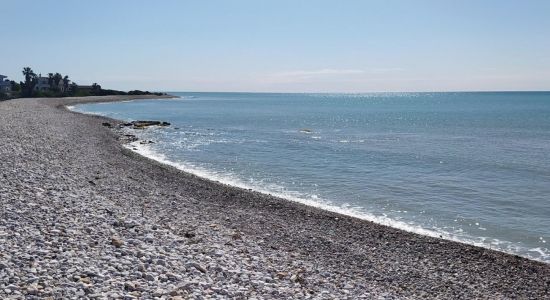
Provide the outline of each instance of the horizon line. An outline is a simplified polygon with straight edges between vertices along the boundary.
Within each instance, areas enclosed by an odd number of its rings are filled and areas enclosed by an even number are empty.
[[[395,93],[546,93],[550,92],[550,90],[460,90],[438,91],[380,91],[358,92],[331,92],[327,91],[319,92],[306,92],[308,91],[300,92],[262,91],[178,91],[158,90],[158,92],[171,93],[241,93],[270,94],[372,94]]]

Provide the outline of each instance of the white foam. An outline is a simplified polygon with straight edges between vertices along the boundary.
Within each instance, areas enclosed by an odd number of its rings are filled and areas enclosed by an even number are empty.
[[[205,169],[186,162],[177,162],[171,161],[163,155],[154,151],[153,147],[136,143],[131,143],[128,148],[142,155],[192,174],[225,184],[246,189],[252,189],[256,191],[327,210],[351,216],[400,229],[428,236],[444,238],[450,240],[521,255],[541,261],[550,262],[550,250],[543,247],[528,248],[519,243],[514,243],[487,237],[470,236],[460,228],[426,228],[412,222],[408,222],[384,215],[377,215],[368,211],[364,208],[345,205],[336,205],[317,195],[300,193],[295,191],[290,191],[281,186],[271,185],[256,181],[252,178],[245,180],[228,173],[221,173]],[[403,135],[392,134],[388,135],[373,136],[372,141],[380,141],[393,140]],[[80,105],[66,107],[70,110],[91,114],[104,115],[100,113],[93,113],[82,110]],[[190,146],[190,148],[195,148],[212,143],[212,140],[206,139]],[[167,101],[177,101],[188,100],[194,96],[169,99],[163,99]],[[341,143],[362,143],[366,140],[342,140]],[[307,132],[312,139],[320,138],[319,133]],[[546,241],[540,236],[540,245],[546,246]],[[484,231],[486,229],[478,223],[477,228]],[[146,101],[150,99],[143,99],[137,101]],[[297,133],[293,129],[290,133]],[[342,130],[334,130],[339,133]]]
[[[540,258],[539,260],[543,261],[548,262],[550,261],[550,255],[548,252],[549,249],[545,248],[544,249],[540,247],[535,247],[537,248],[532,248],[528,250],[531,252],[537,253]]]
[[[65,107],[67,108],[67,109],[74,112],[83,113],[90,115],[105,116],[107,116],[108,115],[97,112],[92,112],[83,110],[78,107],[81,105],[69,105]]]
[[[308,195],[293,191],[285,190],[282,186],[272,185],[266,186],[251,179],[245,181],[229,174],[222,174],[202,168],[186,162],[175,162],[170,160],[164,155],[153,150],[150,145],[143,145],[138,142],[133,142],[125,147],[139,154],[197,176],[228,185],[251,190],[285,199],[321,209],[346,215],[373,222],[379,224],[427,236],[434,237],[477,246],[489,249],[521,255],[531,259],[547,262],[550,262],[550,257],[548,249],[540,249],[542,248],[531,249],[509,242],[487,237],[474,237],[466,235],[461,228],[457,229],[452,232],[439,228],[424,228],[418,225],[391,218],[386,215],[375,215],[366,211],[360,207],[354,207],[344,204],[340,205],[336,205],[316,195]]]

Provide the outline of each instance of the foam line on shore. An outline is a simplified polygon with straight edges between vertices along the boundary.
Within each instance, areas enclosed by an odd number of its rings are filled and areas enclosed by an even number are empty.
[[[550,263],[550,254],[549,249],[535,248],[530,248],[510,242],[487,237],[476,237],[463,234],[460,232],[449,232],[439,228],[426,228],[387,217],[374,215],[366,211],[351,207],[337,206],[324,199],[306,197],[289,192],[275,192],[263,187],[249,184],[237,178],[221,175],[185,162],[178,162],[172,161],[162,154],[154,150],[148,145],[143,145],[138,142],[125,145],[125,147],[143,156],[154,160],[164,164],[172,166],[180,170],[208,180],[235,187],[254,191],[325,210],[368,221],[394,228],[426,236],[443,239],[476,246],[488,249],[521,256],[530,259]],[[95,113],[82,110],[75,106],[67,106],[69,110],[87,114],[104,116],[103,114]],[[182,99],[174,98],[176,100]]]
[[[169,160],[165,155],[154,150],[148,145],[141,144],[137,141],[126,145],[125,147],[143,156],[205,179],[231,186],[254,191],[325,210],[349,216],[406,231],[436,238],[442,238],[448,240],[477,246],[489,249],[517,255],[521,255],[527,258],[545,262],[550,262],[550,255],[541,249],[531,249],[508,242],[495,239],[490,239],[486,237],[473,237],[465,235],[454,234],[437,228],[429,229],[397,220],[392,219],[386,216],[377,216],[355,208],[338,206],[320,198],[312,199],[296,196],[291,193],[274,192],[261,187],[248,184],[238,179],[232,178],[211,172],[202,168],[183,162],[177,162]],[[519,253],[532,252],[539,255],[526,255]]]

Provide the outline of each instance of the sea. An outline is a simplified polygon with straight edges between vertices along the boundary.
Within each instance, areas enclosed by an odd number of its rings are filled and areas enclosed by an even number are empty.
[[[376,93],[355,94],[267,93],[179,93],[169,93],[179,98],[77,105],[72,110],[124,120],[160,120],[170,122],[170,127],[153,127],[143,130],[126,129],[143,139],[155,142],[147,145],[136,143],[127,146],[141,154],[197,175],[226,184],[261,192],[420,234],[452,240],[510,253],[550,263],[550,92]]]

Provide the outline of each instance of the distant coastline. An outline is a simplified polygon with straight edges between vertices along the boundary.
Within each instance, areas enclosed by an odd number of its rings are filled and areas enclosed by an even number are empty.
[[[31,97],[36,98],[74,97],[105,96],[121,96],[125,95],[136,96],[146,95],[159,96],[167,95],[161,92],[153,92],[137,90],[132,90],[127,92],[110,89],[103,89],[100,84],[95,83],[88,85],[80,85],[70,80],[68,75],[63,76],[61,73],[48,73],[47,76],[37,75],[30,67],[26,67],[22,70],[25,80],[18,83],[14,80],[9,80],[8,76],[0,75],[0,101],[19,98],[27,98]]]

